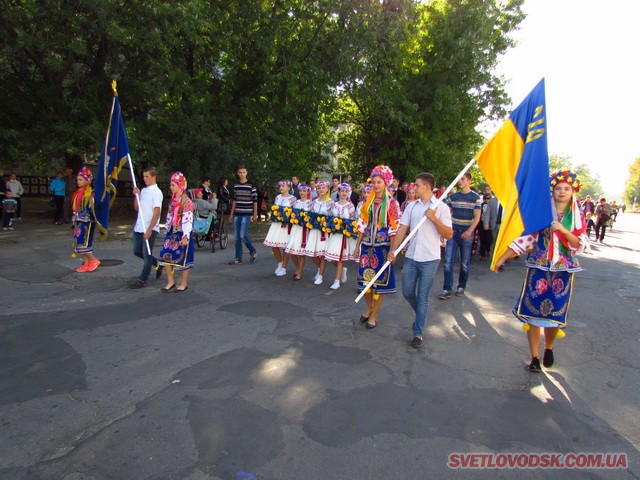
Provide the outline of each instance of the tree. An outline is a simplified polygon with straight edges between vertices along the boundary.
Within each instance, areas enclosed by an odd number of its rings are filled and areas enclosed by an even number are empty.
[[[623,196],[624,200],[627,205],[637,205],[640,201],[640,156],[634,160],[634,163],[629,166],[629,177],[625,183],[625,190]]]
[[[258,182],[270,182],[296,174],[307,178],[327,165],[326,153],[336,143],[346,169],[356,178],[363,178],[374,163],[387,162],[402,177],[427,169],[443,177],[453,176],[481,141],[474,127],[479,120],[500,113],[506,101],[501,81],[489,73],[497,58],[511,43],[507,36],[522,18],[519,0],[434,0],[428,3],[411,0],[143,0],[96,2],[91,0],[35,2],[0,0],[0,79],[6,87],[4,108],[0,113],[0,145],[9,163],[26,159],[43,167],[53,158],[65,163],[81,155],[94,160],[103,143],[111,97],[110,80],[116,78],[133,158],[138,164],[153,163],[165,174],[180,168],[190,179],[204,175],[232,175],[238,162],[247,165]]]
[[[585,197],[588,195],[594,198],[598,198],[603,194],[603,190],[599,176],[593,174],[589,166],[585,164],[575,164],[570,156],[553,154],[549,156],[550,172],[563,168],[568,168],[578,175],[581,182],[580,196]]]

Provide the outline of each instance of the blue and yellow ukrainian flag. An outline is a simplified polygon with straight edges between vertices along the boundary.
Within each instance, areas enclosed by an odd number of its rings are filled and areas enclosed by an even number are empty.
[[[117,177],[128,158],[129,150],[126,132],[118,98],[115,81],[113,81],[112,86],[114,96],[112,106],[111,114],[104,147],[100,156],[95,185],[95,212],[98,223],[102,225],[105,230],[100,232],[106,237],[108,229],[109,210],[115,199],[117,191]]]
[[[476,156],[481,171],[503,208],[503,214],[501,226],[496,242],[491,268],[495,270],[495,263],[507,250],[512,241],[520,236],[534,233],[549,226],[553,220],[552,213],[549,180],[549,164],[546,129],[545,83],[543,78],[517,108],[512,113],[496,134],[487,142]]]

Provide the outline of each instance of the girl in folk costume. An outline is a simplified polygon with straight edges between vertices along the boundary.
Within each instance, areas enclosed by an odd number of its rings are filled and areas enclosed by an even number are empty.
[[[285,251],[284,256],[281,250],[286,248],[289,242],[291,228],[291,224],[283,222],[277,222],[273,221],[271,225],[264,241],[264,245],[271,247],[278,264],[274,272],[276,276],[285,276],[289,256]],[[284,207],[287,208],[292,208],[296,200],[295,196],[290,193],[292,182],[287,180],[282,180],[278,182],[280,194],[276,197],[272,208]]]
[[[303,255],[311,257],[318,270],[313,284],[319,285],[322,284],[326,263],[324,256],[326,252],[326,246],[329,235],[325,232],[317,229],[311,229],[307,240],[307,244],[303,251]],[[320,181],[316,184],[318,196],[312,203],[309,211],[321,215],[329,215],[334,202],[330,199],[329,192],[330,182],[326,181]]]
[[[195,209],[194,202],[186,195],[187,181],[182,172],[175,172],[170,179],[170,185],[171,197],[165,224],[166,233],[158,260],[158,266],[166,267],[167,279],[167,285],[160,290],[168,292],[175,288],[180,293],[188,288],[188,280],[189,270],[193,267],[194,257],[194,239],[191,234]],[[181,272],[181,282],[177,289],[174,278],[175,271]]]
[[[407,206],[408,205],[412,202],[416,200],[416,184],[414,183],[409,183],[406,188],[406,200],[404,201],[400,207],[401,208],[401,212],[404,212]]]
[[[393,178],[393,173],[388,166],[381,165],[374,168],[370,176],[372,183],[372,190],[362,207],[358,223],[358,239],[356,253],[359,251],[358,289],[362,290],[376,274],[386,261],[390,247],[391,240],[398,228],[399,212],[398,202],[391,196],[387,189]],[[376,281],[364,296],[367,304],[367,309],[360,318],[360,322],[366,322],[366,327],[370,329],[375,328],[377,324],[377,316],[383,303],[384,295],[396,292],[394,267],[392,263]]]
[[[355,260],[354,256],[356,241],[354,237],[348,237],[341,233],[332,233],[329,238],[325,258],[328,261],[332,261],[336,262],[336,278],[330,288],[334,290],[340,288],[341,282],[346,284],[347,278],[347,269],[344,265],[344,261]],[[337,227],[345,228],[345,223],[354,221],[356,214],[355,207],[350,200],[351,190],[350,184],[344,183],[338,185],[339,201],[333,204],[331,214]]]
[[[293,260],[296,265],[296,271],[293,277],[294,280],[299,281],[303,271],[306,257],[304,253],[309,236],[310,230],[304,223],[304,219],[296,213],[296,218],[292,220],[291,232],[288,244],[284,252],[293,257]],[[299,184],[298,189],[301,198],[294,203],[293,208],[301,212],[310,210],[312,202],[309,197],[311,190],[310,186]]]
[[[561,330],[566,324],[573,283],[573,273],[582,269],[575,255],[584,252],[588,247],[589,240],[586,234],[586,224],[575,195],[579,191],[581,184],[576,175],[567,169],[553,172],[550,179],[554,219],[550,226],[534,234],[517,238],[496,262],[496,270],[500,268],[508,258],[529,252],[526,259],[527,271],[521,294],[517,300],[513,310],[514,315],[523,323],[523,328],[527,333],[531,356],[531,362],[528,369],[534,372],[541,372],[539,356],[541,328],[544,329],[544,344],[543,367],[548,368],[554,364],[553,346],[555,339],[565,335]]]
[[[100,265],[100,261],[92,253],[92,247],[95,230],[97,225],[101,232],[106,233],[103,228],[96,220],[94,205],[94,193],[91,186],[92,178],[92,174],[88,168],[84,167],[78,172],[77,179],[77,189],[73,195],[72,200],[72,214],[74,245],[74,256],[79,253],[83,259],[83,265],[76,269],[76,272],[89,272],[93,271]]]
[[[361,193],[360,200],[357,205],[356,208],[356,218],[359,219],[361,214],[362,208],[362,207],[368,198],[372,189],[372,185],[370,184],[366,184],[361,188],[360,195]]]

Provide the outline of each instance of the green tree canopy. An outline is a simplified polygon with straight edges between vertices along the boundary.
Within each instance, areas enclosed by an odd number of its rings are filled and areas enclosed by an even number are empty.
[[[96,2],[90,0],[37,2],[0,0],[0,78],[5,86],[5,107],[0,113],[0,144],[9,163],[27,160],[33,165],[46,165],[52,158],[65,162],[80,154],[95,159],[104,139],[111,93],[110,80],[116,78],[134,162],[157,165],[164,171],[181,168],[189,177],[231,175],[236,164],[244,163],[261,183],[296,174],[305,179],[327,167],[329,151],[343,159],[338,168],[361,180],[375,163],[388,163],[401,178],[426,169],[441,177],[453,177],[479,145],[478,121],[501,115],[507,102],[501,80],[491,73],[499,56],[512,44],[508,35],[522,19],[521,0],[344,0],[143,0]]]

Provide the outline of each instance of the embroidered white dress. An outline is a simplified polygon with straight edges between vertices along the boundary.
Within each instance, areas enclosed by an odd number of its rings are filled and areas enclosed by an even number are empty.
[[[290,235],[291,225],[287,225],[280,222],[272,222],[263,244],[270,247],[283,248],[287,247]],[[274,205],[288,207],[292,207],[296,200],[296,198],[292,195],[285,197],[279,194],[275,200]]]
[[[292,225],[291,232],[288,244],[285,249],[286,253],[299,256],[304,254],[304,250],[306,247],[310,231],[301,221],[301,223]],[[313,202],[312,200],[297,200],[293,206],[294,210],[305,211],[309,211]]]
[[[348,237],[338,233],[332,233],[327,243],[325,258],[330,261],[342,261],[355,260],[356,256],[354,254],[357,241],[354,236]],[[331,215],[342,219],[346,222],[351,222],[355,220],[356,216],[356,210],[352,202],[348,201],[344,204],[336,203],[333,204]]]
[[[327,242],[329,238],[329,234],[316,229],[311,229],[309,233],[309,237],[307,241],[307,245],[303,250],[303,255],[311,257],[321,257],[325,255]],[[312,202],[310,211],[322,215],[330,215],[331,213],[334,202],[332,200],[324,201],[317,199]]]

